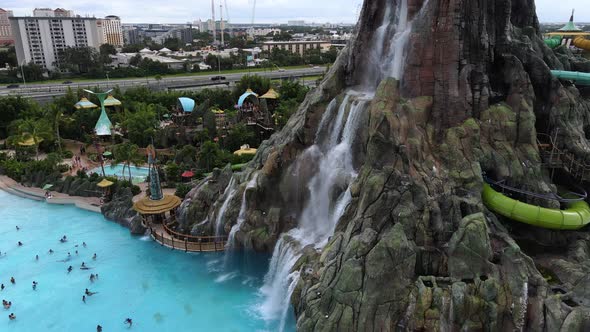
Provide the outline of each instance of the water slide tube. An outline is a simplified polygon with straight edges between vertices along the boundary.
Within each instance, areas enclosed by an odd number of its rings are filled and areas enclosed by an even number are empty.
[[[559,79],[575,81],[573,82],[577,85],[586,85],[590,86],[590,73],[576,72],[571,71],[551,70],[552,75]]]
[[[576,37],[573,42],[574,46],[579,47],[577,48],[583,49],[587,51],[590,51],[590,40],[587,39],[582,37]]]
[[[562,43],[562,38],[559,36],[555,36],[555,37],[544,39],[545,44],[550,48],[553,49],[561,45]]]
[[[496,191],[495,191],[489,184],[484,183],[482,196],[484,204],[491,210],[496,213],[516,221],[543,228],[558,230],[576,230],[581,228],[590,223],[590,206],[584,201],[579,201],[568,204],[568,209],[564,210],[555,209],[551,209],[525,203],[508,197]]]

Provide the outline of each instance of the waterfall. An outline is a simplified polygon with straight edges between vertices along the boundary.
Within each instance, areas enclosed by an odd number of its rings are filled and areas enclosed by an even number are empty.
[[[408,20],[408,0],[402,0],[393,4],[389,3],[383,16],[383,21],[371,40],[367,60],[367,67],[357,70],[363,70],[363,80],[358,92],[351,90],[347,91],[339,107],[336,98],[331,102],[324,113],[317,130],[314,144],[301,154],[294,165],[308,163],[310,158],[317,163],[317,170],[307,183],[309,196],[298,219],[298,226],[280,237],[274,249],[269,268],[260,291],[262,299],[256,308],[265,320],[279,320],[279,330],[283,330],[290,306],[290,297],[299,280],[299,271],[292,271],[293,266],[301,256],[303,247],[312,245],[317,249],[323,248],[331,237],[339,220],[344,214],[351,200],[350,185],[358,177],[354,165],[353,146],[362,142],[355,142],[363,115],[373,97],[378,83],[385,77],[402,78],[409,38],[411,34],[412,22]],[[426,6],[427,0],[422,8]]]
[[[235,246],[235,235],[240,229],[246,218],[246,212],[247,208],[246,195],[247,190],[256,186],[257,177],[259,176],[257,172],[253,177],[247,184],[245,189],[243,193],[241,205],[238,217],[236,224],[232,226],[228,237],[228,241],[226,245],[226,250],[232,250]]]
[[[236,181],[234,177],[232,176],[230,181],[224,192],[223,197],[225,197],[224,201],[218,212],[215,225],[215,235],[218,236],[222,235],[223,231],[224,221],[224,217],[229,204],[235,195],[237,191]]]
[[[353,166],[352,148],[362,116],[372,96],[349,91],[338,109],[338,114],[327,132],[328,141],[320,148],[320,135],[317,135],[316,143],[302,154],[303,158],[310,155],[316,156],[319,162],[318,170],[308,183],[309,198],[299,218],[298,227],[281,236],[274,249],[269,268],[264,280],[264,284],[260,290],[263,300],[257,307],[258,311],[263,318],[269,320],[276,320],[280,322],[279,331],[283,330],[290,305],[290,297],[299,279],[299,271],[291,272],[292,267],[301,256],[301,249],[305,246],[312,244],[318,248],[323,247],[331,236],[338,221],[343,214],[352,197],[348,188],[357,175]],[[329,121],[320,121],[325,126],[330,126]],[[330,117],[329,112],[325,112],[323,117]],[[318,132],[326,129],[319,126]]]

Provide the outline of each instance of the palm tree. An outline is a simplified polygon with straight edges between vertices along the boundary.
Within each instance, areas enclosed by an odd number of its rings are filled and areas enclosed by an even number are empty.
[[[127,142],[113,146],[113,151],[114,159],[116,163],[123,163],[123,175],[126,167],[128,169],[129,179],[130,183],[132,181],[131,170],[130,168],[132,164],[136,166],[142,164],[144,161],[138,150],[139,149],[137,145]]]
[[[28,118],[17,121],[16,125],[19,135],[19,142],[30,140],[32,140],[35,147],[35,152],[37,161],[39,158],[39,144],[44,140],[51,140],[53,135],[52,131],[51,126],[47,120],[43,119],[34,119]]]
[[[62,149],[60,131],[60,124],[63,119],[64,114],[64,110],[60,108],[55,104],[51,104],[49,109],[47,112],[48,118],[52,120],[53,130],[54,128],[55,134],[55,138],[58,148],[60,155],[62,155]]]

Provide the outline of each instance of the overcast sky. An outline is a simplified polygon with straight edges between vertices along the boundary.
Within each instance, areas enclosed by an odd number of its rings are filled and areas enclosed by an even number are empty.
[[[124,23],[180,23],[191,22],[199,18],[206,19],[211,17],[211,0],[119,0],[115,1],[101,0],[2,0],[0,4],[3,8],[13,10],[16,15],[32,15],[32,10],[36,7],[59,7],[74,10],[76,14],[102,17],[108,15],[119,15]],[[257,0],[255,21],[261,23],[285,22],[289,20],[304,20],[308,22],[354,22],[359,12],[362,0]],[[576,22],[590,22],[590,11],[589,0],[537,0],[537,11],[541,22],[562,22],[568,20],[572,8],[576,8]],[[225,1],[228,5],[230,21],[238,23],[250,23],[252,16],[252,5],[255,0],[216,0],[216,17],[219,18],[219,4]],[[224,9],[223,17],[227,16]]]

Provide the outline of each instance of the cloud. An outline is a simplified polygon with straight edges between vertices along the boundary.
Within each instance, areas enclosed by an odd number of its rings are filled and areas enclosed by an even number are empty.
[[[124,23],[178,23],[191,22],[200,18],[207,19],[211,17],[211,0],[197,0],[193,1],[179,0],[122,0],[105,2],[101,3],[95,0],[45,0],[42,6],[55,8],[59,7],[74,10],[78,15],[102,17],[109,15],[119,15]],[[362,4],[362,0],[257,0],[256,4],[255,21],[261,23],[285,22],[289,20],[304,20],[310,22],[354,22]],[[553,21],[562,22],[568,20],[572,8],[576,8],[576,22],[590,22],[590,6],[586,6],[588,0],[560,0],[558,6],[554,0],[536,0],[538,16],[542,22]],[[230,21],[238,23],[250,23],[252,18],[252,7],[254,0],[215,0],[216,6],[216,17],[219,18],[219,4],[227,2]],[[14,10],[15,15],[32,15],[32,11],[35,7],[39,7],[39,2],[31,0],[2,0],[3,8]],[[225,8],[223,15],[227,19]]]

